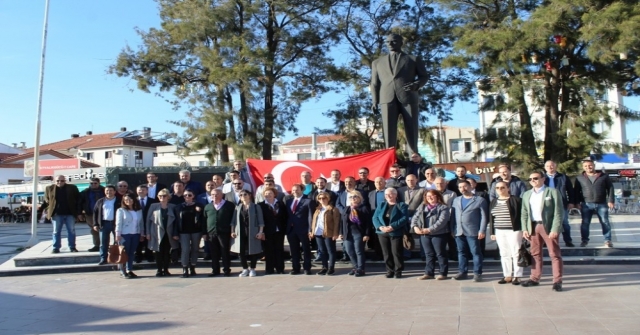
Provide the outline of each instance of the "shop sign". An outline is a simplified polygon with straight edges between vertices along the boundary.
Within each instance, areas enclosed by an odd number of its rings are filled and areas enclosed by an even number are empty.
[[[619,173],[618,173],[620,177],[624,177],[633,178],[637,176],[637,170],[633,170],[627,169],[629,170],[619,170]]]

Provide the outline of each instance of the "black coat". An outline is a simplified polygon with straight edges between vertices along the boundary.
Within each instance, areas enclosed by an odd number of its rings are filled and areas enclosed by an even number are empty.
[[[349,222],[349,217],[351,213],[351,206],[346,207],[344,212],[341,215],[340,235],[342,235],[344,240],[346,238],[346,234],[350,225],[352,226],[352,229],[358,229],[363,236],[370,236],[373,228],[372,221],[372,213],[367,204],[361,204],[355,209],[361,222],[360,226]]]
[[[522,201],[520,197],[510,196],[507,202],[508,207],[513,231],[517,231],[521,230],[521,213]],[[495,235],[494,217],[491,213],[493,209],[497,203],[497,199],[491,200],[489,211],[489,222],[491,235]]]
[[[262,210],[264,221],[264,231],[265,235],[270,235],[274,234],[278,231],[286,234],[287,226],[287,212],[288,212],[283,201],[277,201],[278,205],[278,211],[276,215],[269,204],[262,202],[258,203]]]

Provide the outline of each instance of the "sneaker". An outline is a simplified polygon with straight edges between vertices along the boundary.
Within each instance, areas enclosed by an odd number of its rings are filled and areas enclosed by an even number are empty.
[[[613,246],[612,242],[610,241],[605,241],[604,244],[605,247],[612,248]]]
[[[334,275],[335,273],[335,272],[334,268],[329,268],[328,273],[327,271],[327,275]]]
[[[255,269],[250,269],[249,273],[249,277],[256,277],[257,275]]]
[[[588,245],[588,241],[582,241],[580,245],[580,247],[586,247]]]
[[[417,280],[425,280],[434,279],[434,277],[430,275],[425,274],[425,275],[418,277]]]
[[[568,247],[575,247],[575,245],[571,242],[565,242],[565,246]]]
[[[468,278],[468,275],[465,273],[460,273],[456,274],[453,278],[455,280],[463,280]]]
[[[241,273],[240,272],[239,277],[248,277],[249,275],[249,270],[247,269],[243,269]]]
[[[482,276],[481,274],[477,274],[473,276],[473,281],[476,282],[481,282],[482,280]]]
[[[318,275],[326,275],[328,271],[328,269],[324,268],[320,270],[317,274]]]

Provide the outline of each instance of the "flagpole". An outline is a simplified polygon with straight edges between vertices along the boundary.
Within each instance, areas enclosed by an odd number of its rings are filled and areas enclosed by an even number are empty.
[[[37,234],[38,214],[37,216],[38,208],[39,174],[39,152],[41,124],[42,97],[43,93],[43,87],[45,63],[46,45],[48,26],[49,0],[45,0],[45,8],[41,54],[39,78],[38,98],[36,118],[34,151],[33,152],[33,181],[31,222],[32,220],[31,238],[26,242],[26,247],[31,247],[38,243],[39,239]]]

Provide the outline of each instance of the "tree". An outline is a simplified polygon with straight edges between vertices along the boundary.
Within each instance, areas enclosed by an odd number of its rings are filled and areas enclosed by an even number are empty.
[[[137,81],[139,89],[150,92],[153,87],[161,94],[171,93],[176,109],[186,104],[190,106],[186,119],[174,123],[184,126],[189,137],[197,138],[197,147],[210,147],[210,154],[215,151],[213,144],[232,145],[237,159],[246,156],[260,156],[265,159],[271,159],[272,139],[288,130],[296,131],[294,124],[302,102],[316,98],[331,88],[332,59],[328,55],[329,46],[337,41],[331,25],[326,24],[326,14],[336,1],[331,0],[270,0],[260,1],[238,0],[158,0],[162,28],[138,32],[142,38],[142,45],[135,51],[128,47],[123,50],[109,72],[121,76],[130,77]],[[209,139],[214,133],[216,140]]]
[[[384,40],[388,34],[397,33],[404,37],[404,50],[409,54],[422,56],[431,79],[420,91],[421,101],[420,106],[421,110],[420,123],[425,126],[431,116],[446,121],[452,119],[449,111],[456,99],[469,99],[471,91],[470,82],[459,69],[443,69],[441,65],[442,60],[451,50],[453,39],[452,31],[457,20],[439,15],[430,1],[382,1],[353,0],[344,2],[344,6],[335,7],[333,14],[333,23],[348,47],[350,59],[337,73],[343,84],[353,92],[342,109],[333,109],[324,114],[333,118],[335,127],[344,138],[344,146],[336,142],[336,148],[345,148],[347,153],[358,153],[377,149],[373,135],[378,133],[372,130],[364,132],[352,127],[345,127],[355,120],[365,120],[367,124],[373,125],[375,130],[380,130],[381,126],[380,116],[371,112],[371,97],[367,89],[370,83],[371,67],[372,62],[383,54],[385,47]],[[356,146],[355,141],[363,141]]]
[[[632,45],[638,46],[637,39],[632,43],[628,41],[633,34],[631,27],[638,27],[638,1],[555,0],[535,1],[438,0],[454,15],[464,21],[457,30],[456,55],[447,59],[447,65],[465,69],[479,78],[478,88],[495,96],[505,95],[498,103],[487,106],[499,113],[493,126],[501,126],[497,131],[487,132],[483,139],[487,143],[486,151],[496,151],[500,159],[521,165],[528,170],[540,167],[544,160],[552,159],[560,163],[560,167],[568,171],[576,169],[578,161],[590,154],[612,149],[625,149],[622,143],[605,143],[606,133],[596,133],[595,128],[599,122],[611,127],[612,119],[608,111],[615,109],[618,114],[629,119],[637,119],[637,115],[599,99],[608,88],[637,88],[638,73],[633,71],[633,63],[637,64],[637,55],[630,52],[627,59],[613,58],[612,54],[621,50],[633,50]],[[540,126],[541,119],[545,121],[541,138],[534,138],[534,129]],[[612,15],[623,11],[625,15],[609,20]],[[539,120],[533,116],[540,110],[544,116]],[[527,95],[533,98],[527,105]]]

